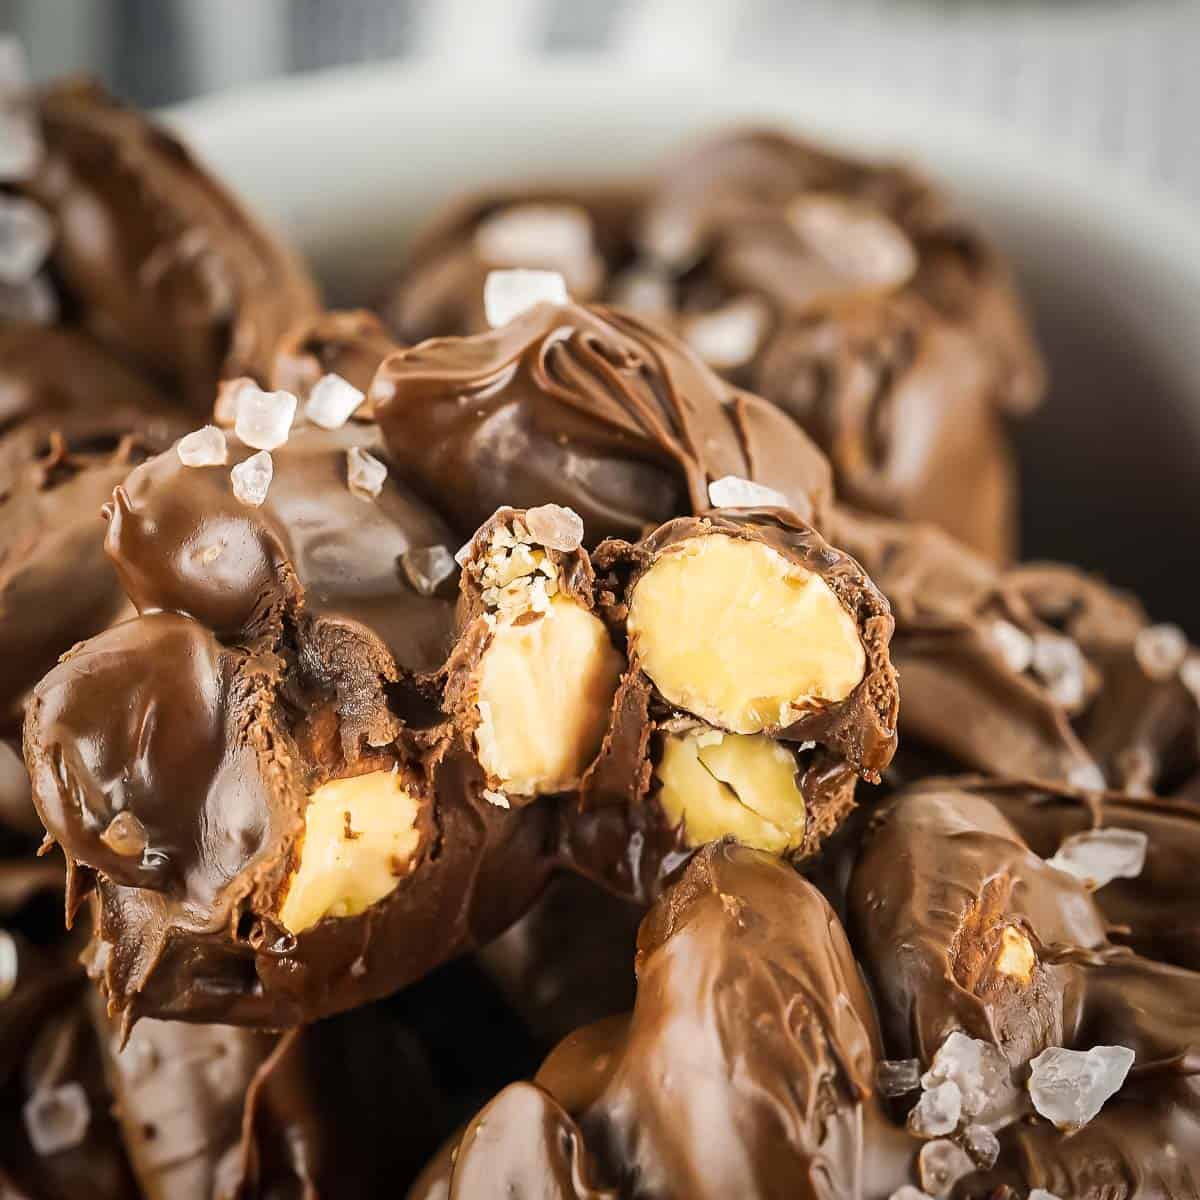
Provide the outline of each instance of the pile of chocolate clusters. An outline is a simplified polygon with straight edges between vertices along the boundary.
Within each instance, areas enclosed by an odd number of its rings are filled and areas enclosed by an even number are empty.
[[[1200,655],[1177,627],[1153,624],[1138,602],[1063,564],[1014,564],[1015,475],[1007,425],[1041,401],[1043,367],[1003,260],[919,173],[837,156],[775,131],[712,136],[637,184],[500,191],[453,204],[419,239],[377,312],[324,312],[310,277],[170,135],[85,82],[31,89],[10,46],[0,52],[0,852],[0,1192],[17,1197],[312,1197],[913,1200],[942,1196],[1076,1200],[1200,1197]]]

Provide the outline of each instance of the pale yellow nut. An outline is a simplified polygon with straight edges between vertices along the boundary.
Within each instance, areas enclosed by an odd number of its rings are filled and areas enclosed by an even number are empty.
[[[806,806],[797,778],[797,762],[789,750],[764,735],[738,735],[709,731],[666,735],[656,775],[660,783],[659,801],[671,825],[682,824],[688,844],[697,845],[729,835],[747,845],[777,854],[801,846],[806,826]]]
[[[1001,933],[1000,948],[995,961],[995,969],[998,974],[1015,979],[1027,986],[1032,980],[1034,970],[1037,964],[1037,957],[1029,938],[1019,930],[1012,926],[1005,926]]]
[[[325,917],[355,916],[390,893],[407,871],[421,839],[417,827],[420,802],[406,791],[398,774],[391,771],[378,771],[351,778],[331,781],[316,789],[309,798],[300,862],[279,914],[282,924],[293,933],[299,934]]]
[[[602,742],[624,659],[613,647],[603,622],[577,602],[560,594],[534,620],[498,620],[481,663],[476,738],[480,764],[491,779],[499,780],[506,792],[525,796],[556,791],[571,785],[594,758]]]
[[[635,585],[630,604],[627,633],[645,671],[669,703],[726,729],[745,734],[787,725],[807,710],[844,699],[864,677],[867,658],[855,623],[823,580],[764,544],[717,534],[686,540],[659,557]]]

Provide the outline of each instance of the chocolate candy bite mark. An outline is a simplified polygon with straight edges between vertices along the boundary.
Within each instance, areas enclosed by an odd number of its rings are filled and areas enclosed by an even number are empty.
[[[785,511],[742,509],[671,521],[636,545],[612,541],[599,548],[595,557],[605,591],[612,591],[611,618],[624,627],[630,659],[670,708],[732,733],[766,732],[796,742],[814,740],[834,748],[869,779],[876,779],[894,752],[898,696],[888,651],[893,624],[887,603],[854,561],[824,541],[813,529]]]
[[[584,526],[572,511],[550,505],[522,512],[502,508],[465,549],[459,643],[447,669],[446,705],[468,732],[497,803],[507,803],[508,794],[525,797],[575,788],[600,749],[625,658],[612,645],[607,627],[593,610],[593,574],[588,558],[581,550]]]
[[[627,630],[631,652],[667,702],[719,727],[741,734],[786,727],[808,710],[843,700],[861,682],[867,662],[856,624],[824,580],[762,543],[717,535],[681,541],[659,555],[631,590]]]
[[[82,645],[42,682],[27,719],[28,752],[40,814],[72,866],[71,910],[90,892],[97,919],[90,969],[127,1021],[144,1014],[279,1027],[334,1012],[400,987],[508,924],[535,898],[551,866],[548,810],[535,804],[509,813],[487,800],[487,781],[438,712],[437,671],[454,641],[455,614],[448,587],[415,587],[402,563],[410,552],[455,544],[449,531],[387,473],[376,497],[352,492],[347,452],[379,446],[372,428],[349,425],[337,430],[300,429],[274,451],[274,477],[264,502],[255,508],[238,500],[231,476],[250,449],[233,441],[226,463],[187,467],[174,449],[136,470],[113,498],[107,547],[141,615]]]
[[[397,353],[383,363],[372,386],[378,419],[392,457],[403,477],[467,536],[502,506],[535,507],[549,502],[573,509],[584,521],[589,547],[609,535],[631,538],[673,516],[708,508],[707,483],[730,474],[779,490],[802,519],[819,519],[829,500],[828,465],[805,436],[771,406],[724,383],[676,339],[616,310],[541,303],[495,331],[464,339],[442,338]]]

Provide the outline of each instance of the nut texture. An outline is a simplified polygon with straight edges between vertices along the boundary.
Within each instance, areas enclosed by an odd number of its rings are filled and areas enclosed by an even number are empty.
[[[630,600],[628,624],[631,652],[668,702],[725,729],[746,734],[786,725],[805,711],[845,699],[864,677],[867,658],[855,623],[824,580],[763,544],[718,535],[685,540],[659,557],[636,584]]]
[[[655,770],[661,786],[658,796],[665,815],[675,825],[682,824],[688,844],[697,845],[729,835],[745,845],[778,854],[802,845],[807,821],[806,804],[797,779],[797,763],[792,753],[766,736],[726,734],[714,729],[665,735],[661,760]]]
[[[391,892],[406,871],[421,840],[417,827],[419,801],[406,791],[398,774],[385,770],[329,782],[319,787],[310,795],[300,862],[280,911],[280,920],[293,933],[300,933],[325,917],[356,916]]]
[[[481,660],[476,737],[480,763],[489,776],[501,781],[506,791],[527,795],[561,790],[577,779],[600,748],[623,663],[601,620],[573,599],[560,595],[551,598],[547,610],[535,619],[498,620],[491,642]]]

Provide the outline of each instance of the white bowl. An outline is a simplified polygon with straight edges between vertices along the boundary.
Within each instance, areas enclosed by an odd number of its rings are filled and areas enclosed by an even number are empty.
[[[644,168],[685,135],[744,118],[777,121],[857,149],[915,158],[945,179],[985,220],[1012,257],[1032,302],[1055,380],[1047,406],[1020,432],[1025,491],[1024,531],[1027,554],[1078,561],[1139,592],[1157,615],[1200,627],[1186,584],[1200,580],[1200,542],[1192,527],[1200,496],[1200,218],[1103,165],[952,113],[922,111],[891,95],[809,86],[803,79],[753,74],[694,77],[640,77],[596,62],[568,62],[490,76],[394,66],[358,68],[290,79],[193,103],[167,114],[197,151],[311,257],[335,301],[365,303],[397,260],[406,235],[446,193],[477,183],[533,177],[601,178]]]

